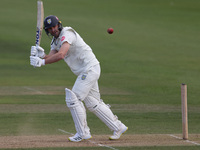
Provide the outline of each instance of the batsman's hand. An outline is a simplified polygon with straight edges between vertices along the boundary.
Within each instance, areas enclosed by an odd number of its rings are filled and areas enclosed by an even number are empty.
[[[45,59],[42,59],[36,56],[30,56],[30,64],[35,67],[42,67],[40,66],[45,65]]]
[[[45,53],[43,48],[39,46],[32,46],[31,49],[31,56],[37,56],[41,58],[44,58],[46,54]]]

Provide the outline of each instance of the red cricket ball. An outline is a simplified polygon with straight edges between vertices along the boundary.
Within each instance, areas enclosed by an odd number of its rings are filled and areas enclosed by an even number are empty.
[[[107,31],[110,35],[111,34],[114,32],[113,28],[108,28]]]

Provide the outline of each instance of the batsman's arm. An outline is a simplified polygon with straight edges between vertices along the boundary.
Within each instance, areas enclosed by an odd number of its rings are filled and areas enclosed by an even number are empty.
[[[45,61],[45,64],[49,64],[57,62],[65,58],[66,55],[69,49],[70,45],[68,42],[64,42],[61,47],[59,51],[58,52],[55,50],[51,50],[49,54],[44,57]]]
[[[43,59],[46,59],[53,55],[57,53],[57,51],[55,50],[51,50],[47,56],[47,53]]]

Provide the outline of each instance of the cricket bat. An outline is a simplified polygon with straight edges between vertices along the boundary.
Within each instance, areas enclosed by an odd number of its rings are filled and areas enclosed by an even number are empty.
[[[44,13],[43,2],[41,1],[37,1],[37,23],[36,38],[36,46],[39,46],[41,41],[43,26],[44,17]]]

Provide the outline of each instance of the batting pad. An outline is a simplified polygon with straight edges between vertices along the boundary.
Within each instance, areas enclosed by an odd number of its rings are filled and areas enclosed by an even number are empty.
[[[84,137],[86,135],[90,134],[90,130],[88,126],[87,127],[86,115],[86,111],[84,106],[82,102],[78,100],[75,94],[70,90],[66,88],[65,87],[66,97],[66,103],[70,110],[75,126],[77,133],[79,133],[80,136]]]
[[[104,103],[103,100],[98,100],[95,98],[91,96],[88,96],[84,101],[87,108],[92,112],[103,122],[110,128],[110,130],[114,131],[118,131],[121,123],[121,121],[119,121],[117,116],[114,115],[109,106]]]

